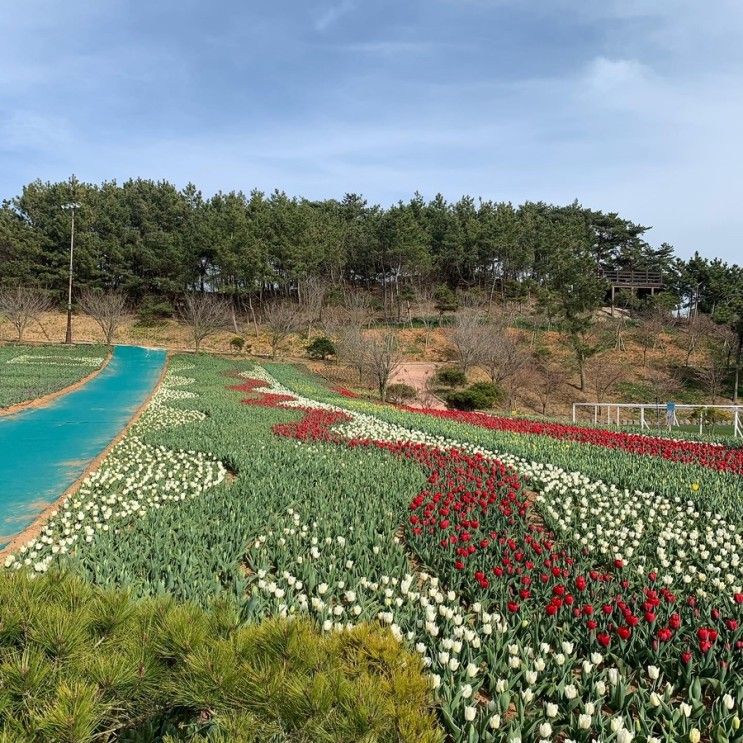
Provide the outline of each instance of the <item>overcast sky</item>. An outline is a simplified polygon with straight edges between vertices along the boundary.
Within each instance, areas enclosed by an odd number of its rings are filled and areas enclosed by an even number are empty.
[[[387,205],[418,190],[427,198],[439,191],[452,200],[464,193],[501,200],[573,201],[620,214],[651,227],[651,242],[671,242],[684,257],[696,251],[743,264],[743,2],[738,0],[419,0],[274,0],[264,3],[229,0],[0,0],[0,197],[13,196],[27,181],[64,179],[73,172],[87,182],[140,176],[196,184],[205,191],[257,188],[313,197],[340,197],[350,190]]]

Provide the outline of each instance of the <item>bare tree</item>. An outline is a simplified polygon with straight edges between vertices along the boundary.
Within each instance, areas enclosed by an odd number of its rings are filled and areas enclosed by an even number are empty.
[[[365,337],[364,359],[366,368],[377,385],[381,401],[385,401],[387,388],[391,377],[399,367],[403,358],[402,350],[394,333],[388,331],[380,335],[376,334]]]
[[[714,338],[716,334],[717,326],[707,315],[699,314],[695,312],[689,319],[686,326],[685,348],[686,354],[684,365],[689,368],[692,355],[698,350],[705,339]]]
[[[682,385],[677,376],[662,369],[650,367],[645,373],[643,378],[651,394],[651,401],[658,401],[670,399],[682,389]]]
[[[714,403],[720,395],[730,368],[730,360],[735,341],[735,335],[730,329],[723,326],[710,325],[707,329],[709,336],[706,340],[707,351],[705,360],[696,370],[696,374]]]
[[[457,360],[464,374],[472,367],[481,362],[483,345],[489,332],[483,322],[482,313],[472,310],[463,310],[456,317],[450,337],[455,347]]]
[[[322,316],[319,322],[319,327],[321,331],[326,337],[337,338],[344,321],[343,312],[342,308],[335,306],[326,306],[323,310]]]
[[[625,375],[625,371],[623,365],[619,364],[606,353],[602,353],[596,355],[587,362],[587,367],[588,375],[591,381],[591,385],[596,395],[596,402],[603,402],[605,396],[609,394],[614,388],[616,384],[624,379]]]
[[[554,401],[556,393],[567,382],[567,376],[563,368],[558,365],[544,362],[537,365],[534,369],[533,389],[541,406],[541,414],[547,417],[549,404]]]
[[[486,326],[486,332],[483,336],[480,351],[480,363],[490,377],[493,383],[502,384],[510,380],[527,365],[531,357],[517,338],[510,336],[505,328],[499,323],[491,323]]]
[[[17,340],[22,342],[25,331],[30,323],[39,321],[42,314],[50,309],[51,303],[47,295],[39,290],[26,287],[19,286],[13,289],[0,289],[0,316],[5,316],[14,327],[17,333]]]
[[[352,291],[347,293],[344,299],[344,307],[350,324],[359,327],[368,327],[373,319],[372,300],[368,292]]]
[[[220,331],[228,329],[231,322],[231,310],[229,304],[219,297],[213,294],[197,292],[186,293],[178,309],[178,315],[182,322],[189,327],[196,352],[200,350],[201,343],[207,338],[214,335]]]
[[[325,280],[316,276],[309,276],[305,282],[305,290],[303,296],[304,317],[306,324],[306,336],[308,340],[311,334],[314,323],[322,323],[323,315],[323,310],[328,290],[327,284]]]
[[[271,349],[271,358],[275,359],[281,346],[288,336],[295,332],[300,328],[302,321],[301,310],[297,305],[287,301],[275,301],[266,307],[263,314],[264,323],[268,326]]]
[[[644,319],[633,335],[633,339],[641,346],[643,353],[643,368],[647,367],[647,357],[648,351],[664,348],[663,334],[665,329],[664,322],[660,313],[656,311]]]
[[[366,368],[365,358],[366,346],[366,341],[359,325],[351,324],[342,326],[338,333],[338,343],[337,345],[339,358],[352,367],[358,372],[359,382],[361,382]]]
[[[93,318],[101,329],[106,345],[112,345],[116,332],[128,315],[126,297],[122,292],[113,290],[105,292],[90,290],[84,290],[79,299],[79,303],[84,312]]]
[[[432,293],[430,285],[424,284],[423,286],[414,288],[410,294],[406,297],[408,320],[412,328],[412,307],[414,303],[418,309],[418,315],[417,319],[424,329],[423,335],[424,345],[424,357],[428,354],[431,335],[434,325],[438,323],[438,318],[430,314],[432,298]]]

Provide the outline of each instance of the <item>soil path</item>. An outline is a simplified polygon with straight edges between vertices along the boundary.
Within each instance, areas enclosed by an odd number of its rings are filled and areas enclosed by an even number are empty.
[[[391,383],[400,383],[409,385],[417,391],[417,399],[408,404],[412,407],[427,408],[442,410],[446,409],[445,403],[429,389],[429,384],[439,365],[431,362],[407,362],[402,364],[391,378]]]

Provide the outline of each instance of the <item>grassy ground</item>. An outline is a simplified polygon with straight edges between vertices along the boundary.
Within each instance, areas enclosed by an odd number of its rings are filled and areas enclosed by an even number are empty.
[[[0,347],[0,408],[7,407],[58,391],[78,381],[100,367],[107,353],[106,347],[100,346],[37,346],[9,345]]]

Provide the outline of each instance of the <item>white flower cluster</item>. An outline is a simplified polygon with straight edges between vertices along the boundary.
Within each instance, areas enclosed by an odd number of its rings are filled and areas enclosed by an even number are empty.
[[[20,568],[27,565],[37,572],[45,572],[56,556],[72,552],[80,542],[92,542],[97,531],[107,531],[128,520],[144,517],[149,510],[193,497],[222,482],[227,474],[223,464],[200,452],[179,450],[145,444],[139,436],[146,431],[202,420],[205,416],[200,411],[173,409],[164,404],[165,400],[195,397],[194,393],[172,388],[173,384],[182,386],[194,381],[168,374],[143,415],[127,436],[111,452],[101,465],[83,481],[79,489],[51,514],[40,535],[6,558],[5,567]]]
[[[195,379],[178,375],[175,371],[181,372],[192,367],[182,366],[168,372],[164,381],[139,419],[132,428],[132,434],[141,435],[147,432],[161,430],[204,420],[206,416],[203,412],[193,409],[175,408],[166,404],[171,401],[197,398],[194,392],[180,388],[194,383]]]
[[[737,528],[718,514],[700,511],[699,505],[678,496],[672,500],[650,492],[620,490],[616,486],[591,480],[578,473],[555,477],[553,472],[532,470],[530,478],[540,492],[538,500],[542,512],[567,540],[579,544],[588,551],[623,560],[637,566],[638,572],[657,571],[660,580],[669,585],[680,582],[704,590],[704,584],[731,593],[740,592],[743,584],[743,536]]]
[[[82,367],[86,366],[97,367],[103,363],[104,358],[100,357],[82,357],[67,356],[23,354],[10,359],[5,363],[12,364],[36,364],[48,366]]]

